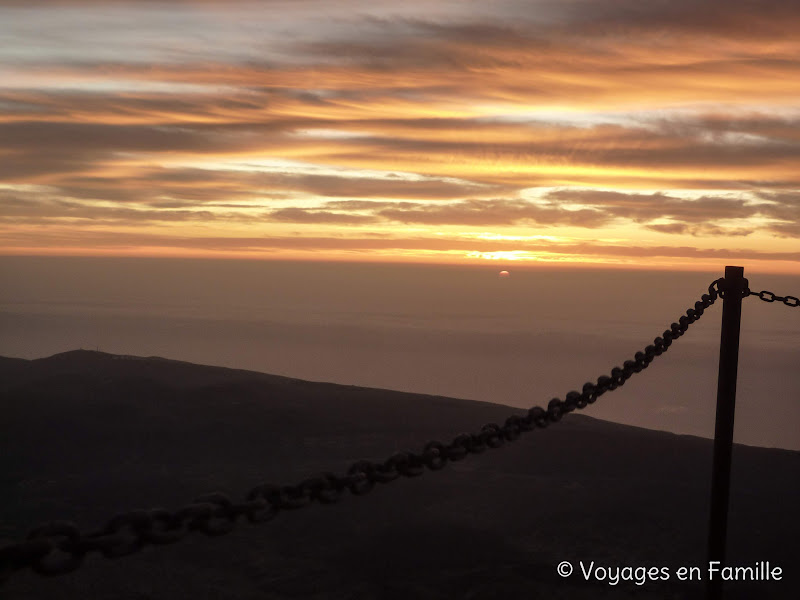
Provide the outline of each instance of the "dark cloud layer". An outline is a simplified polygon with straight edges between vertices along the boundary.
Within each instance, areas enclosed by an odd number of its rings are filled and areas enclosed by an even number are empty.
[[[279,221],[286,221],[296,223],[310,223],[317,224],[321,223],[330,224],[362,224],[375,222],[377,220],[374,216],[343,213],[320,210],[309,210],[298,208],[286,208],[274,211],[269,214],[271,219]]]
[[[576,204],[598,206],[604,213],[617,217],[630,219],[638,223],[645,223],[662,217],[685,223],[703,223],[716,219],[745,219],[767,212],[773,206],[765,203],[750,204],[743,199],[702,196],[690,199],[675,198],[663,193],[643,194],[590,190],[565,189],[551,192],[547,195],[548,199],[561,204]]]
[[[711,116],[701,121],[662,120],[648,125],[594,125],[582,128],[567,124],[536,122],[516,125],[512,133],[506,125],[493,130],[491,124],[473,119],[437,123],[441,136],[420,135],[426,124],[371,121],[351,124],[361,130],[359,136],[325,141],[302,134],[320,127],[319,119],[286,123],[201,123],[201,115],[185,114],[186,123],[165,125],[123,125],[100,123],[67,123],[55,121],[21,121],[0,123],[0,180],[13,181],[55,173],[82,172],[95,164],[103,165],[120,161],[128,155],[166,160],[176,154],[202,158],[223,155],[307,153],[312,160],[333,164],[342,159],[352,162],[361,157],[367,162],[410,167],[424,158],[445,172],[455,163],[477,162],[486,166],[475,181],[507,186],[508,171],[500,169],[493,175],[490,165],[509,165],[516,168],[520,185],[549,184],[565,165],[596,170],[615,169],[621,182],[643,176],[647,171],[680,181],[688,172],[698,181],[729,176],[729,184],[759,178],[765,186],[791,183],[800,186],[800,119],[764,119]],[[310,174],[304,177],[286,176],[297,189],[322,195],[443,198],[476,194],[463,184],[424,181],[398,183],[394,192],[386,181],[349,181],[348,186],[360,186],[363,192],[352,194],[341,186],[342,179]],[[395,127],[395,134],[387,137],[381,129]],[[540,165],[539,172],[530,173],[529,165]],[[593,176],[583,175],[589,184]],[[346,130],[346,124],[335,125]]]
[[[385,218],[402,223],[418,223],[430,225],[462,225],[491,227],[501,225],[512,225],[526,222],[550,225],[575,225],[585,227],[599,227],[607,221],[600,211],[592,210],[582,210],[570,211],[557,207],[542,207],[534,203],[522,200],[513,200],[495,199],[493,200],[467,200],[456,203],[443,205],[426,205],[410,203],[399,203],[393,206],[380,209],[377,214]]]
[[[252,222],[269,221],[302,225],[338,225],[357,226],[398,223],[438,227],[461,226],[484,228],[533,225],[548,227],[565,226],[596,229],[615,223],[634,222],[653,232],[678,235],[745,237],[761,229],[779,237],[797,237],[800,207],[795,193],[762,194],[759,200],[745,200],[738,198],[702,196],[694,198],[676,198],[663,193],[647,194],[568,189],[552,190],[536,202],[517,198],[467,199],[456,201],[403,201],[339,200],[327,201],[316,207],[293,206],[289,198],[273,199],[262,197],[260,202],[240,204],[215,201],[214,194],[223,193],[212,186],[204,203],[196,200],[151,200],[143,206],[135,204],[97,205],[87,199],[64,198],[64,189],[57,189],[46,196],[39,192],[0,193],[1,222],[25,223],[91,220],[97,224],[194,221],[219,222]],[[192,180],[193,172],[189,171],[175,178]],[[761,219],[759,226],[753,223],[753,218]]]
[[[0,9],[0,31],[13,45],[0,53],[5,79],[0,84],[0,221],[9,240],[36,239],[44,246],[56,245],[62,227],[116,229],[129,246],[137,244],[133,228],[171,229],[193,240],[140,237],[148,246],[207,248],[310,248],[388,249],[474,252],[490,246],[458,238],[455,227],[500,231],[510,227],[581,228],[600,239],[603,228],[635,230],[682,245],[676,249],[574,244],[550,250],[571,255],[717,257],[680,240],[730,239],[732,245],[768,238],[779,249],[800,236],[800,11],[786,0],[732,0],[723,4],[688,1],[498,1],[489,8],[473,3],[396,3],[343,1],[335,20],[325,2],[109,2],[109,12],[97,11],[90,0],[56,2],[61,19],[50,18],[29,3],[7,2]],[[195,237],[204,226],[217,233],[235,223],[235,237],[262,230],[275,233],[277,244]],[[410,229],[449,229],[449,236],[394,240],[395,233]],[[507,242],[498,251],[531,250],[531,245]],[[785,261],[793,253],[744,251]],[[297,242],[280,236],[296,224]],[[98,233],[97,244],[116,246]],[[37,30],[38,42],[23,34]],[[325,237],[339,226],[343,235]]]

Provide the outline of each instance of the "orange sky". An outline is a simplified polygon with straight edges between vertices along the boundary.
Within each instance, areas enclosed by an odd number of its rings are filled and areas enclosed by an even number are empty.
[[[413,1],[127,2],[61,0],[47,3],[5,2],[0,11],[0,229],[0,252],[7,254],[148,255],[447,262],[528,261],[536,263],[714,269],[731,262],[766,271],[800,273],[800,13],[785,0],[712,2],[568,1],[531,2]]]

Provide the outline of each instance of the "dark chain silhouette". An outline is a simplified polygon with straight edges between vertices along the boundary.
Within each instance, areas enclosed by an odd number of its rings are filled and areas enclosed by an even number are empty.
[[[777,302],[781,302],[786,305],[792,307],[796,307],[800,306],[800,299],[795,296],[780,296],[768,291],[753,292],[747,288],[745,290],[744,297],[755,296],[768,303]]]
[[[354,463],[344,475],[328,473],[291,485],[260,484],[252,489],[243,501],[235,502],[222,493],[205,494],[189,504],[173,512],[164,509],[136,510],[114,516],[100,531],[83,535],[74,523],[63,521],[49,522],[31,530],[26,540],[0,549],[0,582],[14,571],[29,567],[41,575],[58,575],[76,570],[89,552],[98,552],[109,558],[116,558],[137,552],[147,545],[173,544],[195,530],[210,536],[226,534],[233,529],[239,517],[244,516],[253,524],[272,520],[282,511],[304,507],[315,501],[325,505],[337,502],[347,490],[357,497],[366,494],[378,484],[389,483],[401,477],[417,477],[426,470],[438,471],[451,461],[459,461],[469,455],[500,447],[519,438],[521,434],[559,421],[564,415],[593,403],[602,395],[623,385],[633,374],[641,372],[658,356],[664,353],[717,299],[725,295],[725,279],[714,280],[698,302],[642,351],[598,379],[584,384],[581,391],[568,391],[564,400],[552,398],[545,409],[536,405],[523,415],[512,415],[501,425],[490,423],[483,426],[478,433],[462,433],[447,444],[437,441],[427,442],[419,453],[399,452],[380,463],[364,460]],[[793,296],[782,297],[766,291],[754,293],[745,287],[743,297],[754,295],[767,302],[779,301],[789,306],[798,307],[798,298]]]

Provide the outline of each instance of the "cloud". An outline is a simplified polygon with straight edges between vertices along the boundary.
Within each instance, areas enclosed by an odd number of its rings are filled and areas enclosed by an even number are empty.
[[[675,235],[744,237],[760,230],[782,237],[796,236],[799,207],[796,194],[784,192],[739,198],[705,196],[678,198],[663,193],[645,194],[577,189],[548,190],[538,202],[517,198],[471,198],[452,201],[434,198],[426,201],[353,200],[324,200],[324,195],[313,205],[296,206],[289,192],[295,176],[259,174],[240,180],[235,173],[218,173],[188,169],[162,173],[162,181],[149,177],[129,181],[121,188],[125,193],[114,195],[116,188],[103,179],[76,184],[76,190],[88,196],[69,195],[69,186],[0,194],[4,220],[18,223],[53,222],[64,219],[112,223],[203,221],[210,223],[271,221],[307,225],[354,225],[377,224],[388,228],[394,223],[441,227],[448,226],[495,228],[529,225],[599,229],[610,225],[631,222],[658,233]],[[273,185],[271,198],[258,186]],[[367,188],[376,189],[377,180],[371,180]],[[98,205],[93,199],[103,196],[104,204]],[[358,194],[357,181],[352,192]],[[397,182],[390,178],[390,188]]]
[[[647,229],[660,233],[701,236],[747,236],[755,232],[755,229],[739,228],[727,228],[710,225],[700,225],[690,226],[684,223],[659,223],[657,224],[648,224],[644,226]]]
[[[796,226],[800,221],[800,190],[785,190],[781,191],[761,191],[756,195],[770,203],[765,207],[765,213],[771,217],[787,222],[776,226],[776,231],[780,231],[784,232],[792,230],[797,230]]]
[[[299,208],[286,208],[273,211],[268,215],[271,219],[279,221],[286,221],[296,223],[307,223],[320,224],[318,223],[347,225],[372,223],[378,220],[374,217],[369,215],[364,215],[343,213],[320,210],[311,210]]]
[[[785,237],[790,237],[797,232],[796,223],[800,222],[800,194],[792,192],[760,193],[747,198],[704,196],[692,198],[676,198],[663,193],[643,194],[595,190],[563,189],[549,192],[545,198],[557,204],[589,206],[607,217],[624,218],[644,225],[648,229],[662,233],[704,235],[746,236],[761,228]],[[755,226],[749,221],[756,217],[772,220],[765,224]],[[714,222],[738,222],[740,226],[718,225]],[[654,221],[668,219],[669,223],[654,223]]]
[[[769,230],[780,237],[793,238],[800,238],[800,222],[790,223],[778,224],[770,226]]]
[[[225,214],[203,210],[174,208],[155,210],[117,206],[100,206],[72,200],[34,195],[27,197],[16,194],[12,195],[0,193],[0,207],[2,211],[0,223],[15,224],[24,224],[46,226],[52,223],[67,222],[73,225],[114,226],[160,222],[179,222],[192,221],[199,222],[240,220],[244,217],[229,212]]]
[[[688,225],[684,223],[667,223],[665,224],[652,224],[646,225],[646,228],[660,233],[677,234],[685,234],[690,233],[690,229]]]
[[[698,237],[769,238],[776,253],[800,233],[800,59],[800,15],[789,2],[732,0],[723,7],[695,2],[574,1],[409,2],[326,2],[116,3],[107,10],[87,10],[89,0],[63,0],[49,13],[16,1],[0,7],[0,33],[8,42],[0,51],[4,72],[0,90],[0,188],[16,190],[1,197],[3,227],[27,229],[29,237],[49,245],[47,231],[69,223],[78,230],[170,226],[175,236],[224,246],[221,237],[196,237],[205,228],[235,236],[258,228],[281,240],[291,226],[306,245],[317,239],[357,251],[391,248],[370,246],[360,224],[386,239],[409,228],[460,226],[497,230],[524,225],[582,228],[601,239],[605,227],[672,235],[680,248],[690,248]],[[421,239],[403,241],[400,250],[473,251],[472,241]],[[593,245],[557,251],[594,253]],[[322,236],[341,225],[341,237]]]
[[[284,189],[304,192],[323,197],[447,199],[480,192],[489,193],[510,186],[483,185],[464,180],[460,180],[429,178],[412,180],[401,178],[354,177],[305,174],[271,174],[256,177],[262,184]]]
[[[595,229],[608,225],[612,222],[631,221],[655,232],[679,235],[745,237],[761,229],[789,237],[795,229],[792,225],[800,221],[795,204],[796,198],[793,194],[773,194],[771,202],[739,198],[700,196],[693,198],[676,198],[663,193],[644,194],[575,189],[561,189],[548,192],[542,198],[550,204],[519,199],[470,199],[447,203],[437,202],[380,202],[358,201],[328,202],[324,206],[338,210],[365,213],[406,224],[439,225],[462,225],[492,227],[517,225],[527,223],[549,226],[569,226]],[[753,225],[751,219],[755,217],[778,220],[783,219],[783,223],[771,221],[766,225]]]
[[[484,184],[462,179],[427,177],[393,177],[391,173],[367,173],[344,170],[339,175],[322,175],[301,171],[296,173],[260,170],[256,167],[242,171],[240,164],[233,168],[159,168],[143,165],[133,168],[117,167],[112,163],[94,165],[96,174],[104,167],[117,175],[83,174],[87,166],[69,162],[75,165],[77,173],[64,173],[56,178],[50,177],[49,193],[69,198],[143,204],[153,208],[217,206],[239,202],[241,206],[261,206],[268,208],[276,203],[301,196],[322,199],[327,198],[406,199],[447,200],[468,195],[487,195],[499,191],[516,191],[513,186]],[[341,204],[352,211],[356,204]],[[328,203],[328,208],[335,209],[335,205]]]
[[[376,213],[384,218],[403,223],[417,223],[431,225],[462,225],[491,227],[501,225],[511,225],[527,221],[542,224],[551,224],[574,225],[586,227],[599,227],[607,221],[598,211],[592,210],[567,211],[560,208],[544,208],[529,201],[508,199],[476,200],[471,199],[449,204],[433,204],[398,203],[393,206],[380,209]]]
[[[0,180],[11,181],[52,179],[52,175],[91,171],[96,178],[104,168],[113,172],[112,180],[119,180],[118,163],[138,163],[139,176],[159,174],[151,166],[183,156],[184,162],[226,160],[255,155],[296,157],[307,163],[428,174],[424,179],[391,181],[367,177],[345,179],[315,173],[270,175],[272,184],[323,196],[416,199],[492,196],[528,186],[563,186],[565,179],[576,185],[599,186],[615,180],[617,185],[641,185],[649,182],[652,187],[800,186],[800,119],[772,120],[711,115],[707,120],[672,118],[621,124],[597,123],[583,126],[567,123],[536,121],[512,124],[476,118],[450,119],[369,119],[271,118],[268,111],[247,122],[243,113],[235,121],[207,123],[203,112],[173,115],[165,125],[161,113],[153,112],[150,123],[132,124],[65,122],[55,115],[36,121],[0,122]],[[343,131],[343,137],[326,138],[327,131]],[[239,173],[241,180],[253,179],[250,174]]]
[[[797,30],[800,18],[791,5],[781,0],[734,0],[726,1],[724,10],[719,10],[719,6],[712,3],[695,2],[691,0],[672,0],[668,2],[639,3],[634,0],[611,0],[600,5],[588,0],[565,3],[565,19],[579,27],[581,31],[606,31],[611,33],[640,31],[645,32],[663,32],[672,34],[715,36],[738,39],[744,38],[767,39],[791,35]]]
[[[573,204],[593,206],[610,216],[627,218],[639,223],[646,223],[653,220],[666,218],[683,223],[704,223],[711,220],[726,219],[746,219],[762,213],[770,207],[765,203],[750,203],[743,199],[723,197],[705,196],[689,199],[672,197],[663,193],[645,194],[579,189],[563,189],[549,192],[546,197],[549,201],[566,205]]]

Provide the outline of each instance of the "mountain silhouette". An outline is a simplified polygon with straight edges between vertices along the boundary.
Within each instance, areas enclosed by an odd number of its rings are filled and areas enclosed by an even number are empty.
[[[272,522],[254,526],[241,519],[233,533],[215,539],[196,534],[172,546],[150,548],[114,561],[92,553],[75,573],[47,579],[26,570],[15,573],[0,589],[0,596],[17,599],[144,598],[665,598],[702,597],[703,582],[681,582],[673,575],[679,566],[705,566],[711,455],[711,441],[606,422],[572,413],[548,428],[524,434],[518,441],[416,478],[379,486],[364,498],[347,495],[337,504],[283,513]],[[448,443],[455,435],[522,411],[495,404],[301,380],[254,372],[82,350],[35,360],[0,358],[0,546],[17,541],[39,522],[61,519],[77,522],[83,532],[97,530],[114,514],[138,508],[179,508],[205,492],[221,491],[238,499],[258,483],[292,484],[323,471],[342,473],[357,459],[382,460],[398,450],[419,451],[430,438]],[[800,452],[734,446],[727,564],[747,566],[762,560],[783,568],[782,581],[729,582],[726,597],[794,598],[800,522],[794,514],[800,498]],[[607,566],[667,567],[673,578],[643,583],[584,580],[578,562]],[[558,577],[555,566],[566,559],[576,566],[570,578]]]

